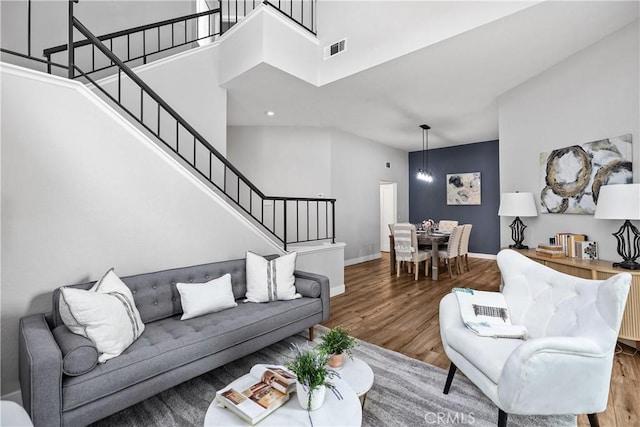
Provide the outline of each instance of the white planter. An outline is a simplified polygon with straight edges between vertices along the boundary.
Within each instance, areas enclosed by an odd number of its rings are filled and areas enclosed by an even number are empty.
[[[314,390],[311,397],[311,404],[309,410],[312,411],[320,408],[325,400],[326,386],[322,385]],[[296,381],[296,390],[298,401],[300,405],[303,409],[307,409],[309,394],[305,387],[300,383]]]

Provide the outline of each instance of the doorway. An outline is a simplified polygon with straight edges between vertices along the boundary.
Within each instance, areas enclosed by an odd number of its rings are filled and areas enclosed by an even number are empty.
[[[397,223],[397,183],[381,181],[380,184],[380,247],[382,252],[389,252],[390,250],[389,233],[390,235],[389,224]]]

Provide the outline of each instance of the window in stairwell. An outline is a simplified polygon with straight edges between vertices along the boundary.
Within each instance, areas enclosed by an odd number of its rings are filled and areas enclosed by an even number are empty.
[[[198,43],[201,46],[209,44],[214,41],[214,37],[208,37],[212,34],[220,33],[219,32],[217,15],[214,14],[198,18],[197,27]],[[196,0],[196,13],[204,12],[216,7],[214,3],[218,3],[210,0]]]

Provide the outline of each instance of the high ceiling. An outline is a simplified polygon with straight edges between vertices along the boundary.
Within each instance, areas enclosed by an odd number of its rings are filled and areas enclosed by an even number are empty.
[[[422,132],[418,126],[423,123],[430,124],[429,148],[443,147],[498,139],[498,99],[500,95],[532,78],[556,64],[638,19],[639,3],[635,1],[617,2],[574,1],[570,2],[545,2],[376,66],[317,88],[264,63],[230,82],[228,86],[228,124],[235,126],[319,126],[339,129],[377,142],[408,151],[421,150]],[[268,110],[276,111],[276,116],[268,117],[263,113]],[[616,64],[601,64],[608,68]],[[372,31],[380,26],[371,25]]]

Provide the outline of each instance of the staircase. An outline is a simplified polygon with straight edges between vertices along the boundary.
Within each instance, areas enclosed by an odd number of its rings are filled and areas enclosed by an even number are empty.
[[[68,78],[82,80],[133,121],[151,138],[171,153],[195,176],[206,183],[239,212],[249,219],[286,251],[289,245],[320,241],[335,241],[335,199],[273,196],[266,195],[233,165],[200,133],[130,68],[219,39],[225,32],[256,8],[256,1],[219,1],[214,9],[205,0],[197,3],[207,10],[107,34],[96,36],[74,15],[74,5],[77,1],[71,0],[68,7],[69,27],[68,31],[70,43],[44,49],[44,60],[2,49],[6,53],[14,54],[46,64],[48,74],[56,69],[65,70]],[[315,0],[263,2],[296,22],[315,35]],[[81,41],[73,41],[77,33],[82,37]],[[62,64],[66,58],[67,66]]]

